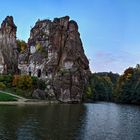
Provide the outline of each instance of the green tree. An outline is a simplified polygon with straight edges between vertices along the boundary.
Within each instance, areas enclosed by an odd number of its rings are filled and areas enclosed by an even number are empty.
[[[27,43],[25,41],[17,39],[19,40],[16,41],[17,45],[17,49],[19,53],[23,53],[27,48]]]
[[[137,66],[134,68],[129,68],[125,70],[123,75],[121,75],[116,85],[116,88],[114,90],[114,97],[116,100],[117,101],[124,103],[133,103],[140,104],[140,66],[138,63]]]

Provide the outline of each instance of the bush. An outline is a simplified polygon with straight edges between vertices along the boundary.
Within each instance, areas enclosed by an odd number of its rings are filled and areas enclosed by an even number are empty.
[[[14,75],[13,79],[12,86],[16,87],[20,89],[25,89],[23,90],[28,89],[32,88],[32,78],[28,75]]]
[[[32,79],[32,84],[34,89],[37,89],[38,87],[38,78],[33,76],[31,77]]]
[[[18,75],[14,75],[13,77],[12,86],[16,87],[18,84],[20,76]]]
[[[15,92],[17,96],[18,95],[22,96],[26,98],[31,98],[32,90],[28,89],[26,89],[22,90],[24,89],[19,89],[18,87],[14,89],[14,94]]]
[[[38,89],[45,90],[46,86],[45,81],[40,79],[39,79],[37,84],[38,88]]]
[[[19,78],[18,82],[17,87],[21,89],[31,89],[32,87],[32,78],[28,75],[21,75]]]
[[[32,76],[31,79],[32,77],[32,86],[34,89],[38,89],[36,88],[43,90],[45,90],[46,86],[45,81],[41,79],[39,79],[36,77]]]
[[[2,90],[6,88],[6,85],[4,83],[0,82],[0,90]]]
[[[0,75],[0,82],[4,83],[7,87],[11,87],[12,85],[12,75]]]

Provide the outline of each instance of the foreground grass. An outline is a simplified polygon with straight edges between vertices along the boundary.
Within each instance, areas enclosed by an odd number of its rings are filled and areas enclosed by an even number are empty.
[[[32,90],[25,90],[14,88],[10,87],[12,88],[7,88],[3,90],[3,91],[11,93],[25,98],[32,99],[31,94]]]
[[[17,98],[7,94],[0,92],[0,101],[17,101]]]

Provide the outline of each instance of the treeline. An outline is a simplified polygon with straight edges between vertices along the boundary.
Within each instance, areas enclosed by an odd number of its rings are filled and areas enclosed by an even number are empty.
[[[138,63],[137,66],[135,68],[129,67],[131,68],[126,69],[122,75],[111,73],[113,72],[106,73],[108,72],[99,73],[95,73],[91,75],[89,86],[87,87],[86,94],[86,100],[95,101],[107,101],[116,102],[127,103],[140,104],[140,66]]]

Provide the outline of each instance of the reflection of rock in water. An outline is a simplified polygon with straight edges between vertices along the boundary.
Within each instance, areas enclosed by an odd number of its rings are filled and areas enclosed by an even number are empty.
[[[68,140],[74,139],[79,131],[80,125],[81,127],[81,122],[85,113],[85,109],[83,105],[62,105],[58,106],[55,106],[51,108],[48,108],[48,113],[46,110],[46,115],[43,117],[48,116],[47,122],[43,123],[42,126],[44,123],[44,126],[48,126],[50,127],[47,127],[48,133],[48,138],[51,137],[52,139],[56,139],[57,138],[61,140],[61,139]],[[44,122],[45,120],[47,118],[44,118]]]
[[[7,106],[0,107],[0,110],[2,115],[0,115],[0,134],[1,138],[10,139],[10,140],[21,139],[19,140],[26,139],[48,139],[46,140],[50,139],[54,140],[58,139],[63,140],[61,139],[68,140],[75,139],[79,133],[80,132],[80,128],[84,119],[85,111],[85,106],[83,105],[51,105],[49,106],[27,106],[23,107]]]
[[[139,106],[120,105],[111,103],[95,103],[97,104],[75,105],[61,105],[36,106],[0,106],[0,140],[105,140],[103,139],[112,140],[139,140],[140,136],[140,110]]]

